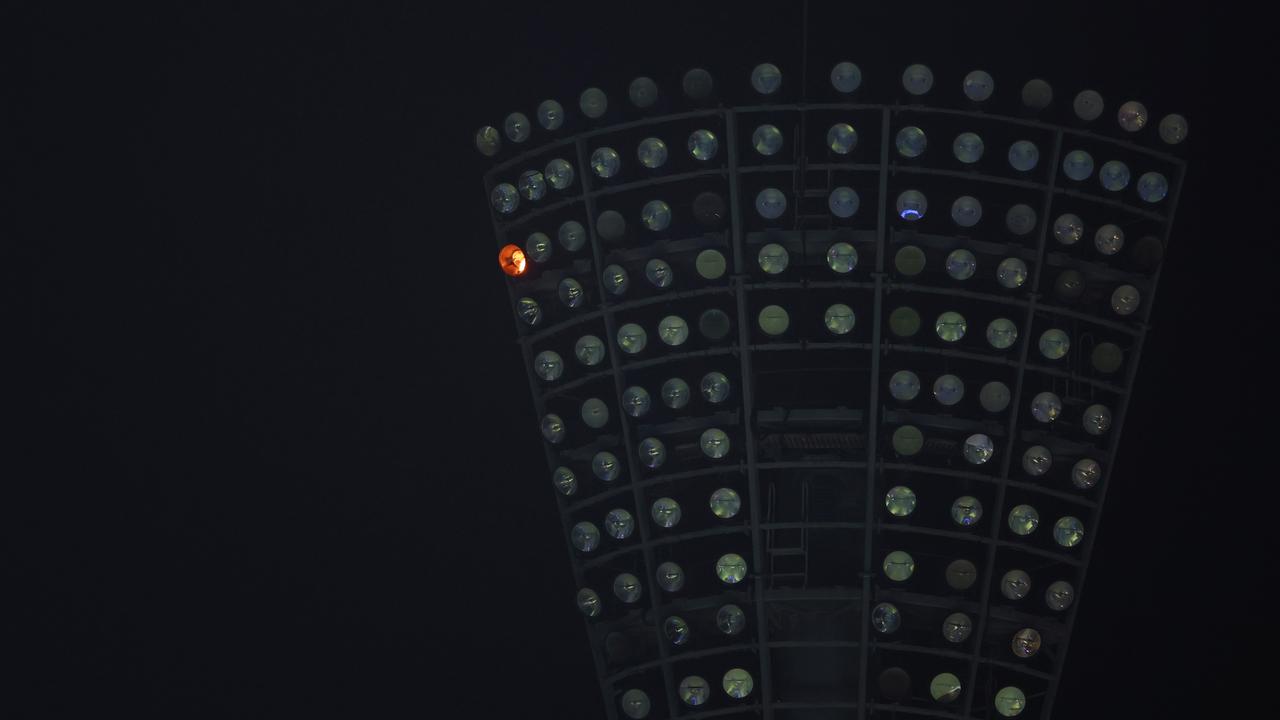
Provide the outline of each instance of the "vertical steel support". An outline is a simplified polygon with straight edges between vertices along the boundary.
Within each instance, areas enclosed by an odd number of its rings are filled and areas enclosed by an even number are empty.
[[[1122,431],[1128,408],[1157,287],[1163,262],[1153,275],[1150,292],[1142,312],[1142,322],[1126,369],[1122,395],[1115,416],[1108,451],[1111,459],[1100,480],[1097,502],[1091,512],[1082,546],[1081,563],[1077,571],[1074,601],[1068,609],[1062,645],[1054,659],[1054,663],[1041,714],[1042,720],[1049,720],[1057,693],[1083,591],[1091,556],[1095,546],[1109,482],[1113,474]],[[1167,250],[1177,207],[1186,174],[1186,164],[1179,163],[1170,198],[1170,202],[1161,235],[1162,247]]]
[[[732,110],[725,110],[724,115],[729,168],[729,195],[733,257],[733,283],[737,306],[738,326],[738,352],[740,363],[743,408],[742,419],[747,466],[748,500],[750,508],[752,555],[753,597],[756,613],[762,713],[764,720],[773,720],[773,709],[771,658],[768,643],[768,619],[764,601],[764,588],[767,574],[765,564],[756,440],[754,433],[754,393],[749,332],[750,327],[746,291],[745,243],[742,228],[737,149],[737,114]]]
[[[618,708],[612,703],[606,679],[606,666],[602,651],[603,643],[590,619],[584,617],[584,625],[591,647],[591,652],[607,720],[618,720]],[[518,341],[537,420],[547,415],[547,409],[538,391],[541,381],[533,372],[534,358],[531,345],[526,336],[521,336]],[[576,587],[583,588],[587,587],[583,569],[574,553],[566,501],[557,491],[556,498],[558,513]],[[542,446],[548,469],[559,466],[558,458],[544,440]],[[506,234],[490,211],[495,238],[500,247],[507,242]],[[515,308],[518,299],[513,284],[507,280],[506,285],[511,308]],[[491,175],[486,175],[484,181],[486,198],[494,186]]]
[[[1020,331],[1022,340],[1015,384],[1011,400],[995,503],[989,516],[989,542],[983,567],[979,568],[979,579],[982,583],[978,621],[973,636],[967,683],[963,690],[965,697],[963,716],[971,716],[976,689],[977,676],[981,662],[982,645],[990,612],[991,590],[994,579],[998,541],[1003,523],[1005,495],[1010,477],[1019,414],[1022,408],[1022,393],[1030,348],[1034,342],[1032,331],[1048,237],[1052,223],[1050,216],[1063,138],[1063,132],[1057,131],[1054,136],[1054,144],[1047,170],[1049,174],[1039,216],[1040,231],[1037,242],[1037,253],[1024,321]]]
[[[867,697],[869,681],[870,609],[873,579],[875,575],[873,550],[875,522],[875,481],[878,473],[877,460],[879,406],[879,370],[883,329],[882,317],[885,288],[884,257],[887,251],[887,218],[889,162],[888,152],[891,118],[891,110],[887,107],[881,111],[881,135],[877,229],[874,278],[873,325],[868,409],[865,418],[867,433],[867,462],[864,492],[864,543],[860,621],[858,711],[859,718],[867,719],[869,711]]]
[[[624,450],[635,507],[636,524],[640,534],[645,572],[641,586],[650,601],[650,611],[653,616],[655,638],[660,658],[664,685],[664,693],[668,706],[668,716],[674,716],[679,708],[669,660],[669,650],[658,613],[660,602],[655,563],[650,538],[649,515],[644,505],[643,492],[639,484],[641,473],[637,459],[638,447],[632,436],[629,420],[621,410],[621,402],[625,386],[617,342],[617,324],[602,287],[600,293],[600,305],[605,326],[607,354],[611,364],[617,410],[623,438]],[[586,216],[586,225],[593,255],[593,265],[599,281],[603,268],[603,253],[596,230],[594,197],[590,190],[588,157],[585,138],[580,136],[575,143]],[[611,698],[606,695],[606,703],[612,705]]]

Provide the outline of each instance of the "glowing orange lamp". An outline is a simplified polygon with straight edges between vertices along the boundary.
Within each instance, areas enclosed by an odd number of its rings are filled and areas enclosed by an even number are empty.
[[[505,273],[510,276],[515,277],[522,275],[526,271],[527,265],[526,257],[524,251],[516,245],[512,244],[508,244],[501,249],[499,253],[499,260],[500,266]]]

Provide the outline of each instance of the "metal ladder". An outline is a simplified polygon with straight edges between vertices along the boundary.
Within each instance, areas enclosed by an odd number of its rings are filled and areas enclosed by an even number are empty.
[[[806,587],[808,575],[808,528],[802,527],[789,529],[771,529],[766,531],[766,554],[768,559],[769,581],[770,587]],[[800,489],[799,496],[801,514],[800,523],[807,523],[809,518],[809,482],[806,477],[798,481]],[[775,522],[778,517],[779,496],[776,484],[770,483],[768,490],[767,522]]]

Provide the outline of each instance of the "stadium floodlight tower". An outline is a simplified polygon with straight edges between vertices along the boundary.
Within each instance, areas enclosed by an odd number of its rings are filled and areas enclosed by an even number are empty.
[[[794,105],[775,100],[784,73],[771,63],[750,71],[751,105],[721,103],[706,70],[689,70],[670,97],[650,78],[637,78],[620,97],[590,87],[568,108],[552,100],[475,133],[476,149],[496,162],[484,177],[503,271],[578,588],[564,590],[584,616],[609,718],[943,718],[1050,717],[1186,165],[1170,152],[1188,136],[1186,119],[1171,113],[1155,123],[1139,101],[1109,104],[1094,90],[1079,91],[1062,123],[1036,119],[1054,93],[1043,79],[1024,84],[1017,118],[983,109],[996,84],[988,73],[974,70],[956,87],[934,87],[931,69],[912,64],[888,103],[860,97],[859,66],[845,61],[832,68],[825,96]]]

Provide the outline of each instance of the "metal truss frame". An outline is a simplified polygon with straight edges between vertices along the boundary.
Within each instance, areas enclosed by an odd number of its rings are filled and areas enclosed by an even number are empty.
[[[586,621],[608,720],[618,720],[618,684],[637,673],[658,669],[666,687],[651,716],[690,720],[751,713],[772,720],[776,709],[837,708],[856,711],[858,717],[988,718],[989,710],[972,706],[981,667],[993,667],[1038,678],[1048,684],[1040,704],[1042,720],[1050,718],[1115,462],[1106,462],[1094,501],[1012,478],[1012,451],[1002,452],[999,475],[903,465],[881,455],[877,433],[892,414],[879,403],[879,365],[886,352],[924,352],[1014,368],[1016,381],[1003,441],[1011,443],[1016,436],[1025,380],[1036,373],[1063,378],[1114,394],[1116,413],[1103,457],[1111,461],[1117,451],[1161,270],[1148,279],[1100,266],[1084,268],[1091,274],[1133,283],[1145,298],[1136,322],[1125,323],[1042,302],[1042,278],[1054,199],[1068,197],[1162,224],[1160,242],[1167,248],[1187,166],[1181,158],[1125,140],[1031,119],[917,105],[827,103],[712,108],[652,117],[586,130],[497,163],[484,176],[486,196],[503,177],[535,158],[557,149],[575,158],[581,191],[508,219],[492,213],[493,231],[499,246],[530,223],[552,212],[573,207],[585,214],[594,272],[600,272],[604,250],[594,224],[596,200],[617,192],[660,186],[677,193],[682,182],[717,177],[727,185],[730,216],[727,240],[734,253],[728,285],[673,292],[658,298],[619,300],[598,291],[597,305],[569,321],[534,331],[523,326],[519,344],[536,412],[543,417],[549,401],[582,385],[611,376],[616,397],[621,397],[629,371],[716,355],[737,363],[741,378],[741,411],[728,420],[747,438],[744,460],[735,465],[645,476],[638,465],[631,423],[622,418],[628,482],[576,503],[557,494],[563,531],[568,547],[573,513],[630,492],[635,504],[639,540],[612,554],[640,552],[649,583],[656,573],[655,548],[726,533],[750,536],[750,588],[713,598],[699,597],[665,604],[658,592],[648,592],[649,608],[641,622],[652,625],[659,657],[621,669],[608,669],[602,641],[611,625]],[[753,363],[756,353],[780,348],[750,343],[748,299],[756,291],[822,286],[875,293],[871,343],[808,343],[782,349],[816,352],[826,349],[860,350],[870,354],[870,406],[865,417],[865,461],[769,463],[758,458]],[[1035,191],[1041,198],[1035,247],[1024,252],[1033,270],[1028,294],[1018,297],[894,282],[884,265],[893,232],[888,223],[888,184],[893,175],[953,177],[984,186]],[[762,513],[759,471],[780,468],[833,468],[864,474],[865,516],[859,521],[804,524],[808,527],[836,527],[865,533],[861,588],[841,591],[811,591],[823,597],[841,599],[861,605],[861,636],[857,642],[770,640],[767,605],[802,593],[766,588],[765,531],[800,527],[795,523],[769,523]],[[878,175],[875,266],[870,280],[790,283],[753,282],[744,264],[746,240],[740,178],[755,172],[792,173],[794,199],[798,207],[810,169]],[[965,652],[888,642],[870,636],[868,619],[874,594],[873,549],[878,533],[927,533],[983,547],[986,556],[978,571],[984,582],[979,603],[969,608],[978,621]],[[611,349],[607,368],[549,389],[533,372],[534,345],[542,340],[586,323],[602,322],[609,339],[616,337],[618,313],[660,302],[704,297],[732,297],[737,309],[738,336],[736,346],[690,353],[672,352],[656,360],[630,361]],[[954,116],[1035,129],[1053,137],[1043,181],[894,163],[889,153],[893,118],[902,113]],[[724,600],[724,596],[752,604],[755,615],[754,641],[679,654],[684,659],[747,651],[759,657],[758,692],[744,703],[707,712],[683,706],[676,696],[675,662],[662,631],[662,618],[678,610]],[[981,654],[983,636],[990,620],[1046,623],[992,604],[991,583],[999,549],[1023,552],[1072,567],[1077,597],[1054,632],[1063,637],[1048,673]],[[888,292],[904,290],[960,297],[1022,310],[1018,359],[919,346],[885,339],[881,303]],[[595,188],[588,170],[588,141],[633,129],[701,118],[719,121],[726,131],[724,166]],[[809,163],[800,140],[792,164],[748,165],[738,155],[742,118],[757,113],[797,112],[803,134],[807,112],[836,110],[880,114],[879,163]],[[996,504],[989,511],[987,536],[876,522],[876,482],[887,471],[901,469],[972,479],[995,486]],[[1066,140],[1087,140],[1172,165],[1176,169],[1164,212],[1057,185],[1058,165]],[[746,478],[750,513],[745,523],[707,531],[657,537],[644,510],[645,488],[719,473],[738,473]],[[1133,338],[1122,385],[1118,386],[1059,369],[1033,364],[1028,355],[1036,315],[1084,321]],[[879,648],[944,657],[967,663],[964,701],[946,710],[877,703],[868,698],[870,657]],[[777,647],[844,646],[859,651],[860,684],[855,702],[790,702],[776,698],[770,664]],[[1058,553],[1028,547],[999,538],[1008,488],[1051,496],[1087,510],[1087,533],[1078,553]],[[584,557],[569,549],[574,578],[582,588],[586,571],[610,560],[612,556]],[[551,446],[545,446],[549,469],[561,464]],[[806,229],[798,227],[781,233],[803,237]],[[517,284],[508,282],[514,308]]]

